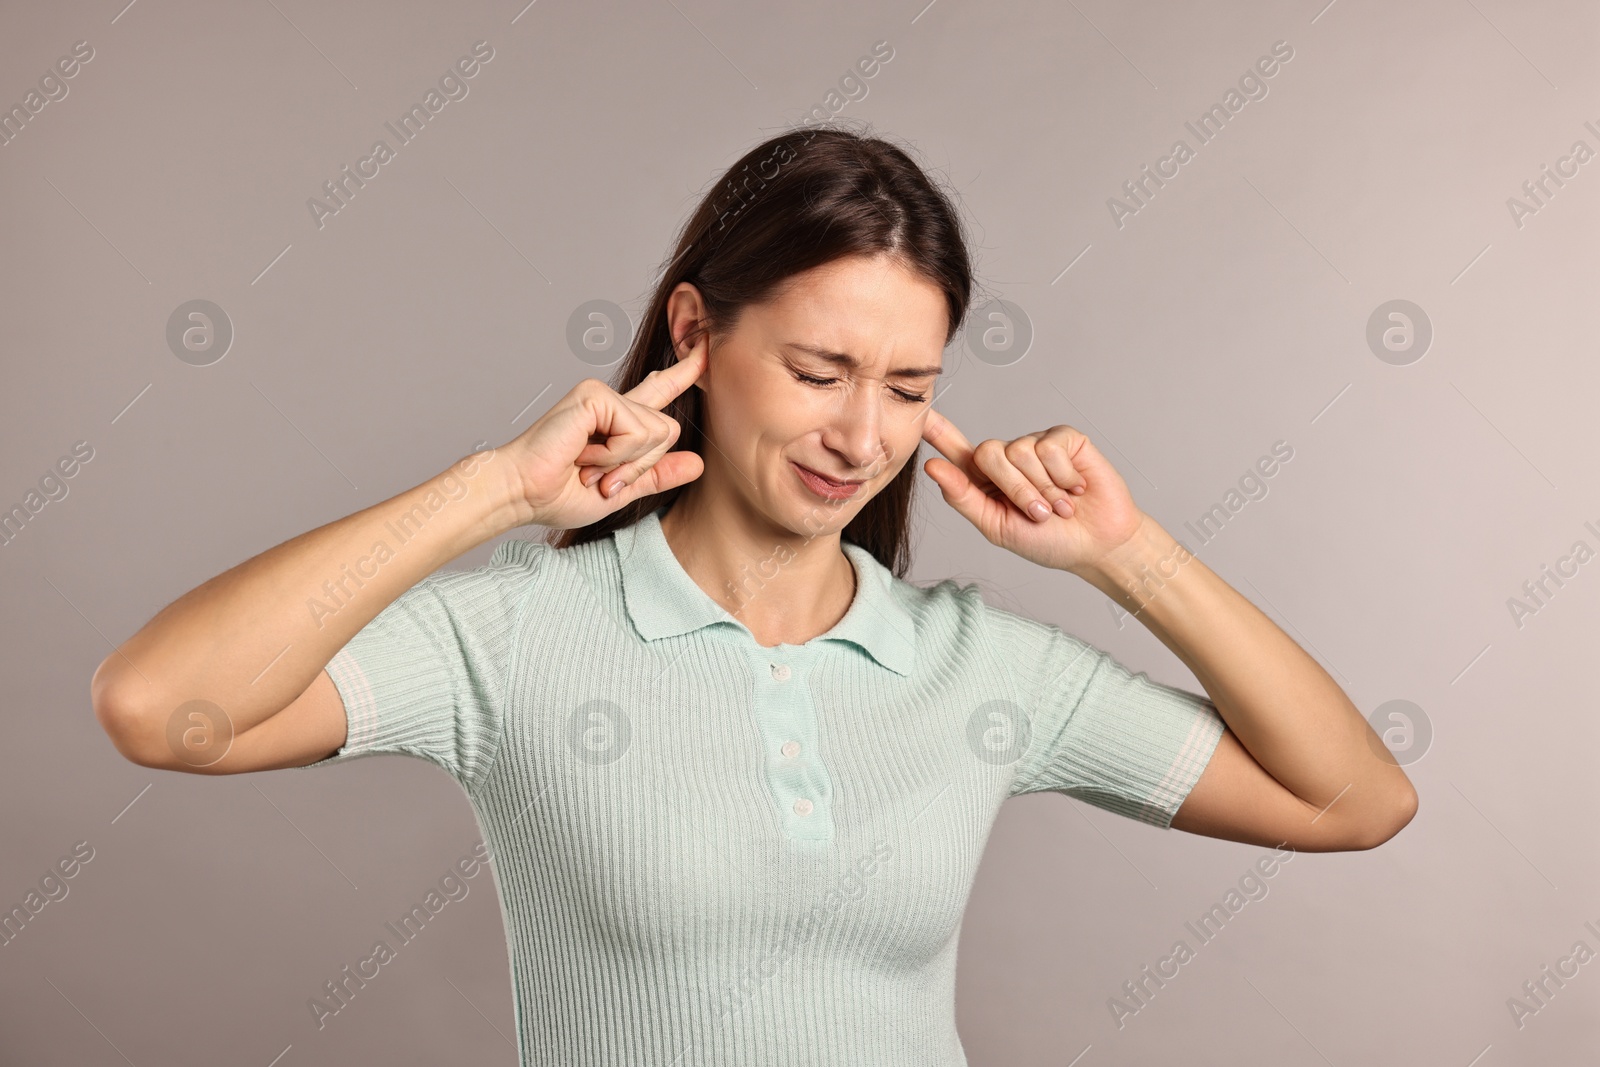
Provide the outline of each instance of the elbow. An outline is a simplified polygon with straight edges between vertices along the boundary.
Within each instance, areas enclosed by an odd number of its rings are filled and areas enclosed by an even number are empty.
[[[164,732],[153,725],[151,717],[127,697],[125,689],[114,685],[104,662],[91,680],[91,704],[97,721],[117,752],[126,759],[140,766],[162,769],[170,766],[170,753],[166,751]]]
[[[1414,818],[1419,806],[1419,797],[1414,787],[1407,782],[1406,787],[1390,808],[1388,815],[1384,818],[1374,820],[1368,824],[1363,833],[1352,846],[1350,850],[1368,850],[1384,844],[1399,834]]]

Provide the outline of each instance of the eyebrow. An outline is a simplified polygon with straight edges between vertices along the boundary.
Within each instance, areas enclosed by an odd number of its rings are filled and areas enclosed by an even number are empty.
[[[848,354],[829,351],[819,346],[797,342],[785,342],[783,347],[797,351],[821,359],[850,370],[860,369],[861,362]],[[929,367],[903,368],[889,371],[887,376],[898,378],[933,378],[942,373],[942,365]]]

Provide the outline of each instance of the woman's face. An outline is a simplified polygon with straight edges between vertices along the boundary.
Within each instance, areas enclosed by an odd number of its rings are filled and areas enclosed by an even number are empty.
[[[745,505],[795,533],[811,535],[841,530],[904,466],[918,446],[940,366],[949,317],[942,289],[882,256],[842,259],[796,276],[773,302],[746,308],[731,334],[719,338],[696,385],[705,392],[706,470],[701,480],[734,494]],[[668,308],[675,338],[699,315],[699,294],[687,282],[674,293]],[[858,485],[838,488],[807,473]]]

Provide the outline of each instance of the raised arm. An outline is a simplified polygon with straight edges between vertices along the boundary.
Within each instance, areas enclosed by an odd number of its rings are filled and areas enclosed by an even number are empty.
[[[326,756],[343,744],[347,728],[343,705],[322,669],[347,641],[396,598],[449,560],[518,524],[507,455],[490,449],[476,452],[414,488],[273,547],[198,586],[164,608],[101,663],[91,680],[91,699],[98,720],[122,755],[144,766],[218,774],[304,764]]]
[[[1227,726],[1202,773],[1170,822],[1177,829],[1230,840],[1309,851],[1359,850],[1373,847],[1396,835],[1417,811],[1417,791],[1359,711],[1323,668],[1275,624],[1136,506],[1123,479],[1086,436],[1063,424],[1007,442],[990,438],[975,446],[943,414],[928,408],[923,436],[943,453],[924,464],[948,502],[991,541],[1041,565],[1067,571],[1091,583],[1135,616],[1191,669]]]
[[[697,453],[669,451],[681,428],[659,410],[695,380],[704,368],[706,341],[699,342],[667,369],[653,372],[624,396],[597,379],[583,379],[516,439],[498,449],[481,450],[406,492],[280,544],[207,581],[168,605],[100,664],[89,685],[95,715],[121,755],[141,765],[196,773],[225,774],[310,764],[335,753],[347,738],[347,713],[325,666],[351,638],[405,592],[456,556],[519,525],[535,524],[565,529],[589,524],[642,496],[654,495],[697,477],[705,467]]]
[[[1374,847],[1396,835],[1413,817],[1419,801],[1412,783],[1353,703],[1326,671],[1276,624],[1184,547],[1147,515],[1135,535],[1097,564],[1078,573],[1130,611],[1186,664],[1205,689],[1229,727],[1200,778],[1172,820],[1175,830],[1268,846],[1284,843],[1301,851],[1359,850]]]

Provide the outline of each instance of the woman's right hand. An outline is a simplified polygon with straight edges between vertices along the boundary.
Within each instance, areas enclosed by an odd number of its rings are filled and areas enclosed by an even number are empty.
[[[660,411],[698,378],[706,364],[706,346],[700,345],[669,368],[652,372],[624,395],[596,378],[583,379],[517,438],[503,446],[522,523],[569,530],[593,523],[639,497],[653,495],[694,480],[704,471],[704,460],[693,451],[668,451],[681,434],[678,422]]]

